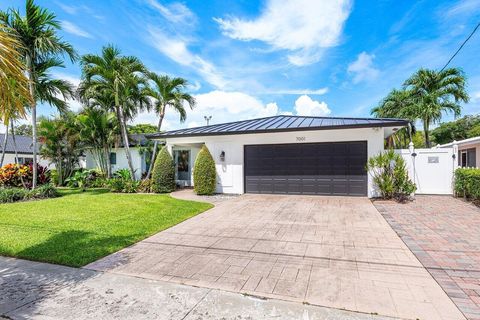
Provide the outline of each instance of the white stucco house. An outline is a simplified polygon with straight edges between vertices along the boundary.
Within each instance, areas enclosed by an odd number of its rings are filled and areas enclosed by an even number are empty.
[[[384,150],[384,140],[397,130],[409,124],[406,120],[396,119],[313,117],[281,115],[277,116],[171,131],[149,135],[150,139],[164,140],[175,161],[177,183],[192,186],[194,161],[203,143],[207,146],[215,160],[217,172],[217,192],[222,193],[311,194],[320,195],[375,196],[371,177],[367,174],[365,166],[368,158]]]
[[[142,175],[148,170],[147,161],[148,154],[141,151],[144,150],[149,141],[146,138],[144,134],[131,134],[129,137],[129,144],[133,167],[135,172],[135,177],[137,180],[142,178]],[[110,157],[110,161],[112,168],[112,173],[121,169],[128,169],[128,165],[127,158],[123,144],[121,141],[118,145],[113,148]],[[98,167],[94,157],[93,157],[92,153],[87,150],[85,153],[85,169],[95,169]]]
[[[3,142],[6,134],[0,134],[0,157],[2,152],[5,153],[3,165],[12,163],[27,164],[33,163],[33,141],[32,137],[28,136],[19,135],[15,135],[16,149],[17,149],[18,159],[16,159],[15,154],[15,150],[13,140],[13,136],[10,134],[8,135],[5,150],[2,150]],[[54,164],[50,164],[48,160],[43,158],[38,155],[38,162],[40,165],[45,167],[54,168]],[[39,148],[41,144],[37,144],[37,148]]]
[[[474,137],[442,145],[436,146],[439,148],[454,148],[458,150],[456,155],[458,160],[458,167],[473,167],[480,168],[480,136],[478,137]]]

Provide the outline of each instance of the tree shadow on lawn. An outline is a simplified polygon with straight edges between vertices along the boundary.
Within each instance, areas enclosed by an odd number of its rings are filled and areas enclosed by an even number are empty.
[[[8,258],[0,256],[0,316],[5,315],[29,303],[34,303],[23,311],[27,313],[21,315],[29,318],[37,305],[41,305],[43,300],[50,299],[59,290],[66,287],[78,285],[87,280],[100,274],[92,270],[80,269],[51,264]],[[52,235],[48,240],[19,252],[15,257],[31,260],[61,264],[72,266],[83,266],[133,243],[138,237],[134,235],[126,236],[111,236],[107,237],[82,231],[75,231],[71,230]]]
[[[80,267],[97,260],[120,249],[130,245],[139,239],[140,235],[116,236],[110,236],[82,231],[70,230],[57,233],[42,243],[32,246],[18,253],[17,257],[26,259],[46,262],[65,265],[73,267]]]

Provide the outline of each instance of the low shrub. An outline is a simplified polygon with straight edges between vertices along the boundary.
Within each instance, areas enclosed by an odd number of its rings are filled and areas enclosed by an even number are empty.
[[[396,199],[400,201],[403,201],[409,198],[411,194],[416,191],[416,186],[409,178],[405,162],[401,155],[394,152],[394,150],[388,150],[380,154],[369,159],[367,165],[367,169],[372,176],[373,183],[374,183],[380,193],[381,197],[385,199]]]
[[[23,188],[14,187],[0,188],[0,203],[10,203],[14,202],[30,200],[51,198],[59,196],[57,189],[53,185],[49,184],[45,184],[35,189],[31,190]]]
[[[151,191],[151,181],[152,183],[151,179],[144,179],[142,180],[141,180],[138,186],[137,191],[137,192],[142,193],[150,193]]]
[[[194,167],[194,190],[197,194],[202,195],[210,195],[214,193],[216,189],[216,175],[215,162],[206,145],[204,145],[200,151],[197,156]]]
[[[480,201],[480,169],[470,168],[459,168],[455,170],[454,186],[455,194],[475,201]]]
[[[0,185],[4,187],[24,187],[29,188],[32,186],[33,174],[33,164],[26,165],[11,163],[12,164],[7,164],[0,168]],[[37,186],[42,185],[50,182],[50,178],[51,176],[50,172],[47,168],[37,164]]]
[[[165,146],[160,151],[156,158],[152,174],[151,190],[156,193],[169,193],[175,190],[175,168],[173,159]]]
[[[120,193],[136,193],[139,185],[139,182],[133,180],[129,180],[118,178],[113,178],[108,180],[107,185],[109,189],[111,192]]]

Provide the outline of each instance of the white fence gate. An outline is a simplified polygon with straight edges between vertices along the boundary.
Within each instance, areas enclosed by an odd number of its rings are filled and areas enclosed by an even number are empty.
[[[456,151],[455,148],[443,148],[421,149],[414,149],[412,145],[409,149],[395,150],[405,159],[410,177],[417,187],[416,194],[453,194],[453,184],[454,172],[457,167]]]

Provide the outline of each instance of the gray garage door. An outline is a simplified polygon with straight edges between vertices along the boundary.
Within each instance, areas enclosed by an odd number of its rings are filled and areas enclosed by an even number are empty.
[[[244,151],[245,175],[245,192],[252,193],[293,194],[344,195],[367,196],[367,175],[365,167],[367,160],[367,145],[366,141],[351,142],[289,144],[273,145],[246,145]]]

